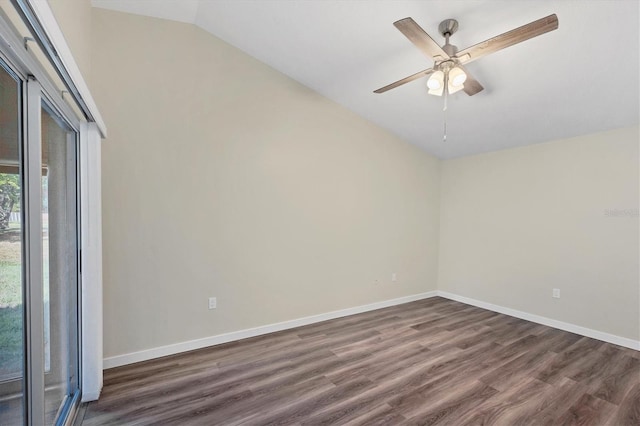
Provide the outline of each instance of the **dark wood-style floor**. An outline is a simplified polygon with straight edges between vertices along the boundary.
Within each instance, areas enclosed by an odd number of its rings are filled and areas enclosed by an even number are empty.
[[[424,300],[169,357],[107,370],[101,399],[88,405],[83,425],[141,424],[148,425],[273,425],[277,424],[342,425],[420,425],[424,424],[467,425],[493,424],[498,425],[640,425],[640,352],[459,303],[441,298]]]

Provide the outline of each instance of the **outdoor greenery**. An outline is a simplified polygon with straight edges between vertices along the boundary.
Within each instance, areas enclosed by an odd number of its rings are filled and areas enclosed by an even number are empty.
[[[11,223],[9,229],[0,230],[0,381],[9,378],[13,378],[21,375],[23,356],[23,321],[22,268],[22,233],[19,223]],[[49,369],[49,325],[48,321],[49,293],[48,239],[44,237],[43,276],[44,286],[43,290],[45,315],[45,367]]]
[[[22,303],[21,286],[21,264],[14,262],[7,262],[1,259],[0,260],[0,307],[14,307]]]
[[[19,375],[22,369],[22,362],[23,358],[22,351],[22,340],[23,336],[22,317],[22,304],[15,307],[6,307],[0,308],[0,379]]]
[[[9,219],[12,211],[19,211],[20,193],[20,189],[19,174],[14,174],[0,173],[0,230],[4,230],[9,228]]]
[[[19,222],[10,222],[12,212],[20,212],[20,186],[19,175],[15,174],[0,173],[0,381],[21,375],[23,358],[23,329],[22,260],[22,230]],[[48,239],[46,229],[43,238],[44,295],[45,313],[48,314]],[[46,362],[48,362],[48,352],[49,334],[48,321],[45,321],[45,342]],[[43,190],[47,193],[48,179],[43,177]],[[44,197],[43,202],[43,213],[46,212],[48,198]]]
[[[20,211],[20,182],[18,174],[0,173],[0,379],[14,376],[21,375],[23,355],[23,323],[21,247],[21,233],[18,223],[10,223],[11,212]]]
[[[22,351],[23,325],[22,314],[23,309],[22,302],[21,270],[20,257],[20,242],[0,241],[0,377],[13,375],[20,372],[22,368]],[[1,235],[9,232],[0,230]]]

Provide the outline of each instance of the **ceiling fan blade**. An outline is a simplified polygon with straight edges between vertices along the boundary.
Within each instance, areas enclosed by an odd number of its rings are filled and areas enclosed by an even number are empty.
[[[428,69],[424,70],[390,84],[374,91],[374,93],[382,93],[400,86],[430,74],[434,71],[432,67]]]
[[[449,59],[449,55],[440,47],[438,43],[431,38],[412,18],[408,17],[395,22],[394,21],[394,26],[400,31],[417,47],[428,57],[436,61]]]
[[[558,29],[558,20],[557,15],[553,14],[489,39],[460,51],[456,55],[461,63],[469,63],[486,55],[516,44],[553,30]]]
[[[467,77],[464,83],[464,87],[463,89],[466,94],[470,96],[474,95],[481,91],[485,89],[470,73],[464,66],[458,65],[465,73]]]

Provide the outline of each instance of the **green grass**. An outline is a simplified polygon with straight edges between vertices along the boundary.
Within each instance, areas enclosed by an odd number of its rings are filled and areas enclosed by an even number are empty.
[[[9,307],[14,307],[22,303],[21,276],[22,272],[20,263],[8,262],[0,261],[0,308]]]
[[[22,369],[23,351],[22,353],[23,344],[22,340],[23,336],[22,309],[22,304],[15,307],[6,307],[0,308],[0,377],[12,376],[21,374]]]
[[[18,262],[0,261],[0,376],[9,376],[21,373],[23,355],[22,351],[23,345],[23,312],[22,305],[21,266]]]
[[[12,231],[4,231],[0,236],[4,238],[0,242],[0,381],[7,378],[20,376],[22,371],[23,349],[23,317],[21,247],[19,232],[9,235]],[[48,284],[48,241],[44,240],[45,246],[43,262],[44,274],[44,281]],[[45,318],[45,349],[48,363],[49,337],[48,318]],[[44,289],[45,314],[47,314],[49,294],[49,286],[45,284]]]

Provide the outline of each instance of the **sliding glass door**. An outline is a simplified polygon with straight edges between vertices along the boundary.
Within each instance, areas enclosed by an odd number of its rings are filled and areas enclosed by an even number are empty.
[[[78,134],[74,127],[49,99],[36,80],[28,80],[0,56],[0,425],[63,425],[79,401],[79,290],[80,276],[79,271]]]
[[[78,388],[78,266],[77,145],[78,135],[44,102],[41,111],[42,151],[42,223],[43,269],[44,326],[45,424],[51,424],[66,412]]]
[[[22,84],[17,75],[0,59],[0,424],[22,424],[24,419],[24,386],[25,366],[24,337],[25,331],[24,310],[24,238],[22,212],[22,188],[23,176],[21,164],[21,133],[22,126],[21,115]]]

